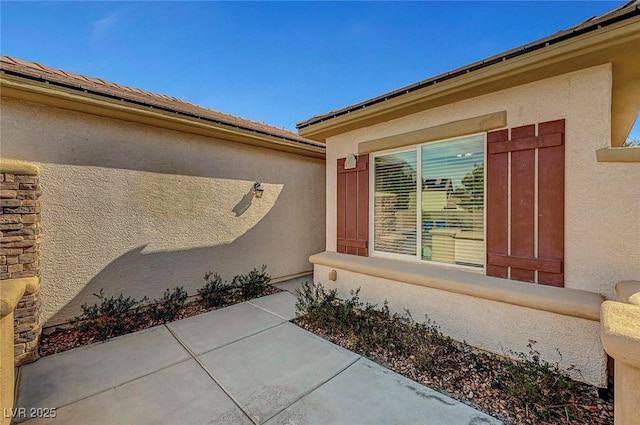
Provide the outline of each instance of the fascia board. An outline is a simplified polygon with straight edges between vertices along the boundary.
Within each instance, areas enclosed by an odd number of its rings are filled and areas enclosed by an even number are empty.
[[[8,97],[35,103],[132,122],[168,129],[210,137],[297,154],[310,157],[325,159],[325,150],[319,147],[304,146],[278,138],[241,129],[216,124],[209,121],[173,114],[169,112],[133,104],[124,100],[120,101],[101,97],[90,93],[81,93],[71,89],[20,79],[19,77],[0,74],[0,96]]]

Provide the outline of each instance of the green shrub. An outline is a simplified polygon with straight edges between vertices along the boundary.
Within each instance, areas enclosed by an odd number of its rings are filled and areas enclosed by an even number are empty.
[[[552,414],[557,413],[551,407],[565,407],[564,416],[572,416],[573,408],[571,403],[575,382],[565,374],[560,371],[559,364],[562,359],[562,354],[558,351],[560,360],[554,363],[550,363],[540,358],[540,353],[533,348],[537,341],[529,340],[528,347],[528,354],[509,351],[508,353],[516,358],[518,362],[507,361],[505,369],[506,372],[501,385],[507,394],[513,397],[526,410],[545,420],[550,419]],[[575,366],[570,366],[568,370],[576,370]]]
[[[239,288],[242,298],[246,300],[260,296],[264,291],[271,280],[271,276],[266,273],[266,265],[263,265],[261,271],[259,271],[255,268],[246,275],[238,275],[233,278],[231,286]]]
[[[393,349],[407,353],[414,342],[408,333],[409,317],[390,313],[388,305],[386,301],[379,310],[375,304],[363,303],[359,297],[360,288],[350,292],[350,298],[344,300],[337,297],[337,289],[326,290],[321,284],[305,283],[297,292],[296,311],[298,315],[305,315],[305,321],[332,334],[346,336],[349,340],[353,349],[367,354],[377,349]]]
[[[297,298],[295,307],[297,315],[303,315],[313,313],[324,313],[324,309],[331,309],[333,304],[340,300],[337,296],[337,289],[326,291],[323,285],[305,282],[302,287],[296,290]]]
[[[305,315],[304,320],[315,328],[319,328],[328,334],[347,337],[353,349],[367,355],[377,351],[391,352],[396,356],[409,357],[419,371],[431,371],[444,370],[450,362],[450,356],[454,356],[461,351],[460,344],[443,334],[435,324],[428,320],[423,323],[415,322],[409,311],[405,310],[403,314],[391,313],[386,300],[380,308],[375,304],[361,302],[359,297],[360,289],[350,292],[350,298],[340,300],[335,289],[327,290],[320,284],[306,283],[297,291],[296,311],[298,316]]]
[[[229,284],[225,281],[223,282],[222,278],[217,273],[207,272],[204,277],[206,283],[203,287],[199,288],[198,292],[205,304],[210,307],[216,307],[221,306],[224,302],[224,296],[230,289]]]
[[[140,311],[140,306],[147,301],[147,296],[140,300],[129,297],[124,298],[121,293],[116,299],[112,296],[108,298],[105,295],[102,287],[98,293],[92,294],[99,299],[99,304],[88,305],[86,303],[81,306],[83,312],[81,316],[77,316],[70,322],[83,332],[93,332],[99,340],[103,340],[128,333],[133,331],[143,322],[144,318]]]
[[[171,291],[167,288],[162,297],[162,298],[154,300],[155,304],[149,308],[149,313],[153,319],[162,321],[164,323],[172,321],[180,310],[185,304],[188,296],[186,290],[181,286]]]
[[[308,314],[310,319],[325,328],[333,332],[337,331],[342,333],[346,333],[348,327],[352,325],[355,318],[355,308],[363,306],[358,297],[359,290],[352,293],[352,298],[346,301],[338,298],[338,294],[336,289],[326,290],[322,284],[304,283],[301,288],[296,290],[298,296],[296,302],[296,311],[298,315]]]

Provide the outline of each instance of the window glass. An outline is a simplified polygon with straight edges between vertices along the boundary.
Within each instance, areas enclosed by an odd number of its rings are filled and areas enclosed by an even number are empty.
[[[478,267],[483,267],[485,261],[484,228],[484,135],[478,135],[446,141],[426,143],[404,152],[374,155],[373,236],[374,252],[409,256],[413,258],[436,262]]]
[[[415,148],[413,151],[385,155],[375,157],[374,168],[375,183],[374,190],[374,250],[395,254],[416,255],[417,239],[417,211],[416,204],[417,182],[417,156]]]
[[[484,140],[481,135],[446,142],[426,144],[421,147],[422,155],[421,173],[422,179],[422,259],[440,262],[483,267],[484,263]]]

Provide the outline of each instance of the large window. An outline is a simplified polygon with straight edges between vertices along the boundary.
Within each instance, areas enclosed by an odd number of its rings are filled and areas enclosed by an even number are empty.
[[[415,259],[483,268],[485,262],[484,233],[484,151],[485,139],[483,134],[438,142],[431,142],[399,151],[374,154],[372,171],[372,218],[373,254],[391,257]]]

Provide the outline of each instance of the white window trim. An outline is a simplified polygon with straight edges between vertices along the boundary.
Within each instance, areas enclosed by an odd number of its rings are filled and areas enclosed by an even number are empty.
[[[418,144],[374,152],[370,153],[369,172],[369,256],[422,264],[428,264],[485,274],[486,268],[487,211],[486,207],[487,191],[487,174],[486,170],[487,156],[487,132],[482,132],[433,141],[429,141]],[[483,136],[483,159],[485,168],[483,183],[484,187],[483,194],[483,233],[484,261],[482,267],[478,267],[458,264],[444,263],[422,259],[422,191],[420,185],[422,178],[422,146],[449,142],[473,136]],[[375,251],[375,228],[374,215],[375,193],[375,157],[404,152],[415,152],[417,169],[416,188],[416,207],[420,212],[416,218],[416,252],[414,256],[380,251]]]

